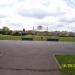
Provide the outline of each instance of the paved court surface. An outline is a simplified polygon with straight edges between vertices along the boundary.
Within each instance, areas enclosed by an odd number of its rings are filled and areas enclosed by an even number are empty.
[[[61,75],[59,71],[58,72],[58,67],[53,57],[54,54],[75,54],[75,43],[69,42],[71,43],[67,42],[50,42],[42,41],[44,42],[38,41],[0,41],[0,75]]]

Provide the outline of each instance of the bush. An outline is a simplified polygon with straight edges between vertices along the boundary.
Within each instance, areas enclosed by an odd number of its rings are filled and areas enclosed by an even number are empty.
[[[23,36],[22,39],[23,40],[33,40],[33,38],[31,37],[27,37]]]
[[[56,36],[51,36],[47,38],[47,41],[59,41],[59,38]]]

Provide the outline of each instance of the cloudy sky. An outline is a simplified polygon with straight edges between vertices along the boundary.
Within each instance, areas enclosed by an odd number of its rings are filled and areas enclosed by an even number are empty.
[[[74,31],[75,33],[75,0],[0,0],[0,28],[3,28],[1,27],[6,26],[13,30],[22,30],[24,28],[27,30],[33,29],[33,25],[35,28],[36,29],[38,28],[36,28],[38,25],[42,25],[43,26],[43,30],[46,30],[47,26],[49,29],[49,31],[55,31],[53,30],[58,31],[56,30],[61,31]]]

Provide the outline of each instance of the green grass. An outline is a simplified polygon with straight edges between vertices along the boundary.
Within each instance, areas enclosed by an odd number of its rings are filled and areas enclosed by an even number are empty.
[[[0,35],[0,40],[21,40],[21,37],[20,36],[16,36],[8,35]]]
[[[33,38],[34,42],[35,40],[40,41],[46,41],[47,40],[47,36],[43,36],[33,35],[27,35],[25,36],[21,36],[24,37],[29,37]]]
[[[56,58],[59,64],[60,72],[61,70],[62,75],[75,75],[75,55],[55,55]]]
[[[32,40],[42,41],[46,41],[47,40],[47,36],[34,36],[34,39]]]
[[[50,36],[43,36],[33,35],[35,36],[29,35],[24,36],[27,37],[25,36],[29,37],[33,37],[33,40],[42,41],[47,41],[47,39],[48,37],[51,38],[49,37],[53,38],[55,37]],[[59,41],[63,41],[66,42],[64,41],[69,42],[75,42],[75,37],[58,37],[59,39]],[[57,37],[56,36],[56,38],[57,38]]]
[[[75,37],[59,37],[59,41],[64,41],[75,42]]]
[[[32,36],[34,35],[24,35],[26,36],[22,36],[23,37],[32,37],[35,42],[35,40],[38,41],[47,41],[47,38],[49,37],[50,38],[51,37],[52,39],[52,36],[40,36],[36,35]],[[11,35],[1,35],[0,33],[0,40],[21,40],[21,37],[21,36],[15,36]],[[59,37],[59,41],[71,42],[75,42],[75,37]],[[57,38],[57,37],[56,36],[56,38]]]

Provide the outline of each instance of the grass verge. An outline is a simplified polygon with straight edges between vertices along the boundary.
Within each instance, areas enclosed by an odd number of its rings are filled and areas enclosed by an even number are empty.
[[[62,74],[63,75],[75,75],[75,55],[55,55],[55,57],[57,60],[59,64],[58,67],[59,65],[59,69]]]
[[[22,37],[32,37],[33,39],[33,41],[47,41],[48,37],[51,37],[52,39],[52,36],[44,36],[32,35],[19,36],[7,35],[1,35],[0,33],[0,40],[22,40]],[[70,42],[75,42],[75,37],[59,37],[59,41]],[[56,36],[55,38],[57,38]]]
[[[21,36],[17,36],[7,35],[0,35],[0,40],[21,40]]]
[[[59,41],[64,41],[71,42],[75,42],[75,37],[59,37]]]

